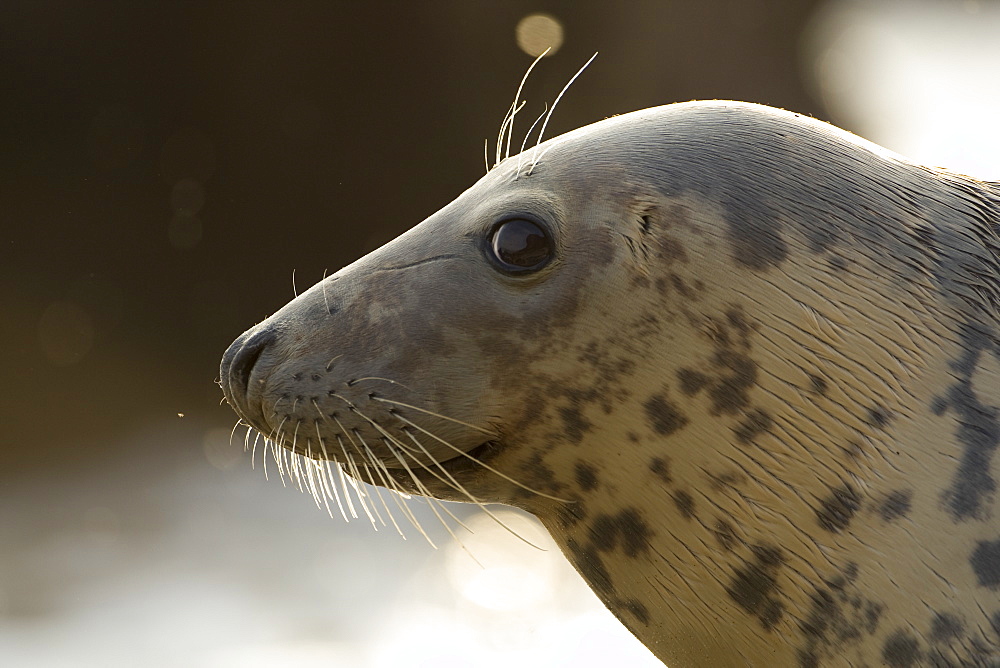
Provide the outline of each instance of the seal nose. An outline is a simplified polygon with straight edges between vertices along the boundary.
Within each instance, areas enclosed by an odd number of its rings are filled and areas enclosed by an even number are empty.
[[[223,391],[230,404],[245,418],[249,419],[248,410],[248,398],[250,377],[254,367],[267,347],[276,340],[276,332],[271,328],[265,328],[255,332],[251,330],[238,338],[225,352],[220,368],[220,378]]]

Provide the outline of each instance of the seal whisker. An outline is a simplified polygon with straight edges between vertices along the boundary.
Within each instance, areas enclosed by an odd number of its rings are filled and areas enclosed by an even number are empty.
[[[495,161],[494,167],[500,163],[502,156],[504,142],[504,138],[506,134],[506,129],[513,120],[514,116],[518,113],[525,103],[523,101],[520,105],[512,104],[509,108],[504,120],[501,126],[497,142]]]
[[[365,466],[369,479],[372,483],[393,525],[401,536],[405,537],[401,529],[396,522],[390,508],[381,494],[379,490],[379,486],[375,484],[371,472],[372,468],[382,481],[389,494],[393,496],[395,504],[399,505],[398,494],[394,488],[394,484],[390,484],[391,479],[384,464],[378,460],[371,453],[369,461]]]
[[[351,517],[355,519],[359,517],[351,499],[346,480],[346,475],[344,471],[344,466],[348,466],[351,459],[342,440],[338,434],[336,438],[344,454],[345,459],[345,463],[338,468],[338,476],[344,495],[345,500]]]
[[[357,463],[352,456],[348,462],[350,476],[346,480],[354,491],[360,506],[370,521],[374,524],[373,516],[368,507],[365,501],[363,492],[358,482],[361,478]]]
[[[235,435],[235,432],[242,422],[242,419],[238,419],[234,425],[231,431],[229,439],[229,446],[232,447],[233,443],[233,439]]]
[[[322,487],[322,482],[323,478],[319,475],[321,468],[313,455],[311,444],[311,439],[307,439],[305,458],[303,464],[306,471],[307,481],[318,504],[322,502],[331,518],[332,513],[327,502],[327,497]]]
[[[465,495],[468,499],[504,529],[528,545],[543,552],[547,550],[523,537],[500,519],[482,502],[472,494],[449,473],[437,459],[433,457],[423,445],[409,430],[404,428],[404,432],[441,471],[451,482],[445,481],[428,467],[424,467],[427,471],[446,484]]]
[[[543,110],[529,128],[522,141],[518,156],[518,161],[515,173],[515,181],[520,175],[522,164],[522,160],[525,147],[531,133],[548,111],[548,106],[546,101]]]
[[[325,439],[321,434],[318,421],[314,421],[314,426],[317,436],[321,452],[327,464],[325,471],[328,480],[329,488],[332,492],[337,505],[345,521],[349,521],[343,506],[337,487],[336,482],[333,477],[332,468],[341,469],[341,465],[330,456],[325,444]],[[310,400],[322,419],[327,419],[323,413],[315,399]]]
[[[591,57],[566,84],[557,96],[552,106],[544,120],[534,149],[532,163],[527,173],[530,176],[538,161],[544,154],[544,150],[541,157],[537,155],[538,148],[543,138],[546,127],[557,105],[566,91],[592,62],[597,56],[599,52],[595,52]]]
[[[284,486],[285,485],[279,451],[278,441],[279,443],[282,427],[289,416],[286,415],[272,432],[270,439],[271,445],[271,452],[279,474],[279,478]],[[265,470],[265,479],[267,479],[266,460],[266,453],[264,462]]]
[[[339,354],[334,357],[326,364],[325,369],[328,372],[330,372],[333,364],[336,360],[344,356],[342,355],[344,354]]]
[[[539,61],[546,56],[550,52],[552,47],[550,46],[537,56],[527,69],[520,82],[514,97],[512,109],[516,106],[521,95],[524,86],[532,71]],[[510,157],[510,145],[514,127],[514,117],[519,110],[524,106],[525,102],[522,102],[520,107],[517,107],[510,116],[509,123],[507,130],[505,159]],[[502,145],[503,142],[503,127],[502,125],[500,141]]]
[[[327,490],[329,495],[332,491],[332,496],[345,522],[349,521],[332,475],[332,468],[340,468],[340,464],[331,458],[325,444],[325,439],[321,436],[318,423],[314,423],[316,428],[320,449],[327,463],[327,465],[324,470],[325,475],[324,480],[324,486]]]
[[[462,520],[455,515],[438,499],[431,495],[426,486],[418,480],[413,480],[422,490],[423,494],[430,501],[437,501],[443,511],[449,515],[457,524],[471,533],[474,533]],[[420,466],[420,461],[415,455],[415,451],[407,447],[398,440],[393,439],[392,442],[398,444],[396,450],[409,457]],[[421,465],[423,470],[425,470],[438,480],[445,484],[452,485],[436,474],[430,469]],[[392,444],[383,438],[388,447]],[[435,465],[441,466],[438,462],[432,458]],[[413,473],[406,467],[408,472]]]
[[[323,274],[322,278],[320,282],[323,296],[324,300],[324,304],[328,315],[332,315],[331,311],[328,297],[327,292],[326,280],[328,269],[325,268]]]
[[[358,471],[356,464],[352,457],[351,462],[353,467],[352,472],[351,486],[354,490],[362,509],[374,527],[375,520],[366,500],[367,494],[362,487],[363,481]]]
[[[483,564],[479,561],[460,538],[455,533],[435,508],[435,504],[467,531],[473,533],[471,529],[447,508],[442,501],[431,495],[429,490],[424,486],[412,472],[400,453],[409,454],[406,450],[398,450],[387,443],[389,448],[404,467],[410,473],[411,477],[422,491],[426,500],[428,505],[437,517],[445,529],[452,538],[467,555],[481,568],[485,568]]]
[[[436,549],[436,546],[415,516],[409,508],[407,504],[403,503],[398,503],[400,508],[415,529]],[[355,430],[355,435],[365,446],[367,448],[369,447],[367,443],[359,432]],[[393,480],[393,487],[398,490],[398,487]],[[388,480],[392,480],[391,475]]]
[[[401,450],[387,443],[388,449],[396,458],[408,473],[415,484],[427,501],[428,506],[451,537],[460,545],[464,546],[462,542],[455,534],[444,518],[440,514],[434,504],[435,501],[444,508],[440,501],[437,501],[414,473],[401,454]],[[431,546],[437,547],[432,541]]]
[[[255,470],[255,460],[257,445],[261,435],[261,433],[259,430],[255,430],[256,435],[253,442],[251,450],[251,468]]]
[[[480,432],[494,438],[500,436],[496,432],[453,418],[413,405],[376,396],[372,398],[372,400],[396,405],[414,410],[431,416],[458,424]]]
[[[383,377],[369,376],[370,377],[365,377],[353,379],[349,381],[349,385],[353,385],[359,382],[370,380],[382,381],[390,383],[396,385],[400,386],[412,392],[412,389],[406,385],[397,381]]]
[[[365,470],[367,481],[359,475],[359,479],[370,485],[373,490],[386,511],[390,516],[390,520],[393,519],[390,511],[382,495],[378,485],[375,481],[370,468],[367,464],[362,464]],[[371,508],[377,518],[384,528],[387,524],[378,509],[377,504],[373,501]],[[360,469],[355,465],[356,470],[360,475]]]
[[[393,413],[394,416],[401,421],[411,426],[461,455],[467,458],[511,483],[525,490],[546,498],[563,503],[572,503],[572,501],[553,496],[527,486],[521,483],[491,466],[464,451],[407,419],[398,413]]]

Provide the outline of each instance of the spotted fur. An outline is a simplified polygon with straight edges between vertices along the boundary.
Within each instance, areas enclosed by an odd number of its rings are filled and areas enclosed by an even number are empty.
[[[265,437],[309,457],[338,461],[353,475],[376,484],[441,498],[512,503],[537,515],[602,601],[669,666],[1000,666],[1000,534],[997,449],[1000,444],[1000,185],[915,165],[851,135],[808,118],[756,105],[714,102],[671,105],[609,119],[542,144],[539,160],[510,157],[444,209],[398,239],[323,281],[238,339],[223,360],[222,383],[230,404]],[[544,224],[554,243],[554,261],[523,278],[501,273],[486,260],[487,238],[495,223],[525,215]]]

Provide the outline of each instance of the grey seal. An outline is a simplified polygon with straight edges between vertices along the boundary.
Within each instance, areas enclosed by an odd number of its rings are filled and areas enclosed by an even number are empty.
[[[284,449],[384,487],[448,500],[511,503],[536,515],[599,597],[657,657],[672,666],[1000,666],[1000,536],[997,447],[1000,442],[1000,185],[915,164],[821,121],[758,105],[718,101],[675,104],[606,119],[504,160],[456,200],[400,237],[314,286],[236,340],[222,360],[221,381],[226,397],[244,421]]]

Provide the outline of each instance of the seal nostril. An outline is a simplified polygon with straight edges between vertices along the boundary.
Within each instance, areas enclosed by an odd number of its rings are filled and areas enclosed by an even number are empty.
[[[237,340],[230,348],[225,355],[222,368],[224,389],[228,389],[227,393],[231,399],[245,399],[248,391],[250,376],[254,367],[267,347],[275,340],[276,336],[274,330],[266,329],[251,335],[243,341]]]

